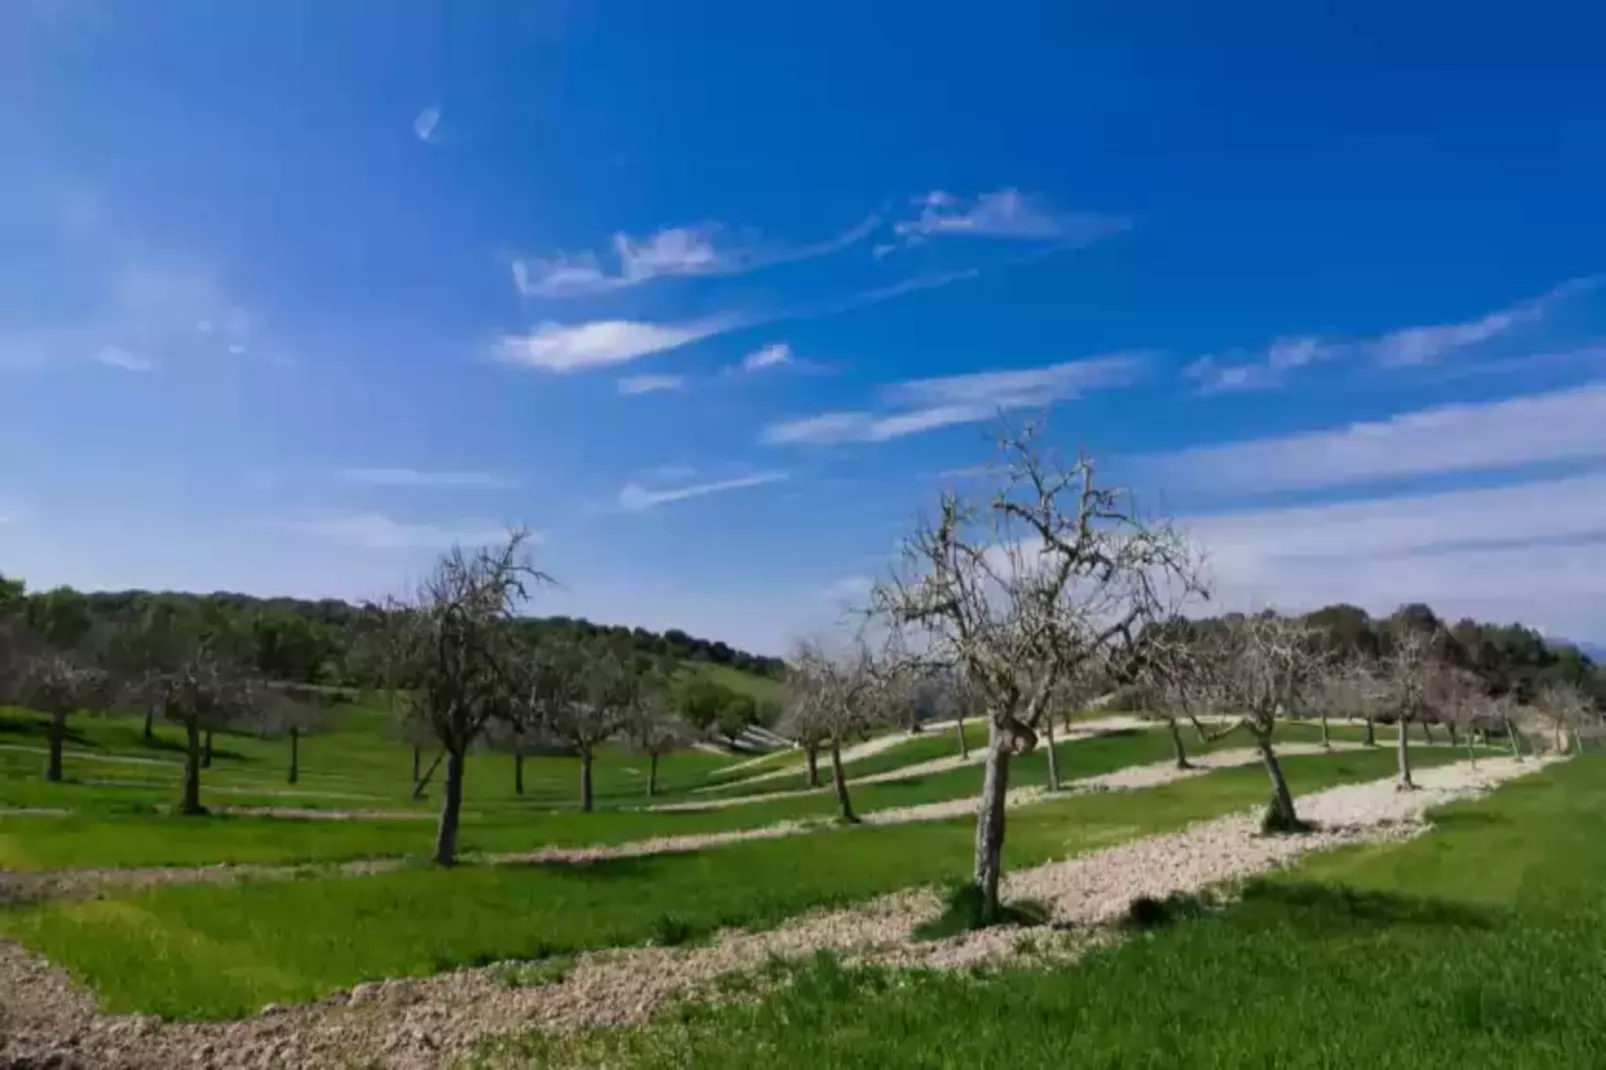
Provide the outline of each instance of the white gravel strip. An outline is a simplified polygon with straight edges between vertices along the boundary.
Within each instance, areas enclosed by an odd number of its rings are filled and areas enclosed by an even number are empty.
[[[219,1067],[324,1067],[352,1060],[402,1070],[439,1066],[489,1036],[540,1028],[565,1029],[641,1022],[678,994],[714,995],[709,987],[723,974],[760,967],[775,955],[791,957],[830,948],[858,961],[945,967],[1012,957],[1024,938],[1063,936],[1063,926],[1093,927],[1123,915],[1134,896],[1193,892],[1286,865],[1306,852],[1368,841],[1408,839],[1427,829],[1421,817],[1428,808],[1484,793],[1506,780],[1540,770],[1548,761],[1487,758],[1474,771],[1468,763],[1421,770],[1417,792],[1398,792],[1392,778],[1329,790],[1297,800],[1302,817],[1337,823],[1314,833],[1294,836],[1259,836],[1254,812],[1199,823],[1178,832],[1100,849],[1063,861],[1012,873],[1006,879],[1006,896],[1046,901],[1056,927],[992,929],[945,941],[913,943],[910,928],[940,910],[938,896],[926,889],[893,894],[850,909],[812,913],[765,932],[727,931],[706,947],[625,949],[583,954],[562,981],[538,987],[508,987],[493,967],[367,984],[314,1005],[268,1009],[258,1017],[235,1023],[162,1024],[149,1016],[103,1016],[63,972],[13,944],[0,942],[0,989],[13,994],[0,1003],[0,1057],[54,1066],[113,1066],[167,1070],[180,1064]],[[1101,938],[1094,929],[1081,937],[1083,944]]]

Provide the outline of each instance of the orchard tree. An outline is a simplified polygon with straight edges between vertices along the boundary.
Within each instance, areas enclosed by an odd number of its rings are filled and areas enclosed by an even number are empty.
[[[186,755],[180,811],[182,815],[198,815],[206,813],[200,802],[200,783],[203,764],[202,735],[249,720],[259,712],[263,688],[227,647],[227,642],[214,637],[199,638],[188,650],[165,662],[136,682],[134,694],[161,712],[162,716],[184,728]]]
[[[1205,704],[1217,712],[1238,714],[1239,724],[1250,733],[1272,786],[1272,794],[1262,823],[1266,831],[1298,831],[1302,826],[1272,741],[1277,722],[1308,706],[1324,685],[1330,670],[1330,658],[1312,626],[1299,619],[1265,612],[1252,615],[1234,614],[1205,624],[1196,661],[1197,686]]]
[[[45,772],[45,780],[59,783],[63,778],[63,751],[68,718],[79,711],[104,711],[113,697],[110,677],[81,651],[54,649],[36,639],[31,645],[24,639],[17,643],[18,649],[12,656],[12,665],[3,675],[6,684],[4,698],[17,705],[45,714],[50,718],[48,732],[48,754]]]
[[[1413,721],[1424,723],[1433,713],[1441,678],[1446,668],[1441,656],[1440,637],[1446,633],[1432,630],[1428,625],[1409,623],[1413,618],[1398,616],[1389,639],[1389,649],[1383,663],[1384,706],[1397,717],[1397,747],[1398,787],[1402,790],[1415,790],[1409,751],[1408,726]]]
[[[266,687],[261,690],[257,707],[260,727],[264,735],[285,739],[288,745],[287,782],[292,785],[298,784],[300,776],[300,746],[303,736],[326,730],[333,721],[331,707],[312,694],[304,698],[293,696],[278,688]]]
[[[580,811],[591,812],[594,808],[594,762],[596,747],[620,733],[636,704],[642,682],[642,673],[629,651],[612,644],[561,642],[544,642],[536,648],[526,707],[542,735],[575,750],[580,762]]]
[[[872,589],[869,608],[876,622],[898,635],[916,667],[961,672],[973,684],[989,721],[989,741],[977,821],[973,878],[981,898],[981,921],[997,921],[1010,762],[1036,748],[1036,726],[1049,709],[1059,681],[1131,644],[1144,624],[1160,615],[1177,587],[1196,588],[1193,559],[1182,537],[1167,524],[1146,522],[1127,493],[1099,485],[1089,459],[1064,467],[1041,445],[1039,433],[1029,425],[1022,433],[1004,435],[993,471],[994,492],[988,500],[964,499],[949,491],[942,495],[935,518],[923,521],[904,542],[899,566]]]
[[[1575,684],[1559,682],[1544,685],[1540,690],[1534,706],[1551,725],[1554,733],[1554,749],[1557,754],[1582,751],[1582,734],[1598,725],[1600,716],[1591,697]]]
[[[534,587],[550,579],[532,566],[527,554],[528,533],[515,529],[501,545],[468,551],[456,546],[440,558],[431,573],[410,597],[396,599],[386,608],[386,684],[411,694],[408,716],[427,727],[445,756],[446,776],[434,854],[438,865],[455,864],[467,754],[491,721],[515,717],[518,688],[515,661],[523,652],[512,636],[511,621]]]
[[[885,668],[878,665],[868,645],[858,637],[842,651],[831,651],[818,641],[799,642],[790,657],[786,686],[791,705],[812,727],[803,734],[822,739],[831,760],[833,785],[842,821],[857,823],[841,758],[842,742],[890,721],[893,704],[888,699],[895,692]]]
[[[691,744],[696,738],[695,731],[672,711],[668,702],[668,682],[664,674],[653,672],[644,677],[626,714],[624,733],[633,748],[648,757],[649,773],[646,792],[648,798],[655,797],[658,787],[659,762],[662,756]]]

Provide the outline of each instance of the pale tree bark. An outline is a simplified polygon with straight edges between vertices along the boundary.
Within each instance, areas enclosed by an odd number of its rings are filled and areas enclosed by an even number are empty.
[[[1269,733],[1253,729],[1255,744],[1272,785],[1272,794],[1265,817],[1264,826],[1269,830],[1290,831],[1298,827],[1298,819],[1293,800],[1278,759],[1272,747]]]
[[[1523,756],[1521,750],[1519,734],[1514,724],[1510,718],[1505,718],[1505,725],[1512,757],[1517,761],[1521,761]]]
[[[288,783],[293,785],[298,783],[299,777],[299,746],[300,732],[298,727],[293,726],[289,729],[290,751],[290,762],[288,774]]]
[[[594,811],[593,764],[593,755],[591,745],[587,744],[580,747],[580,812],[589,813]]]
[[[1048,776],[1048,790],[1057,793],[1060,789],[1060,782],[1056,749],[1053,728],[1053,717],[1044,717],[1045,736]]]
[[[834,789],[842,821],[849,823],[858,823],[859,819],[853,809],[846,779],[841,760],[839,740],[833,736],[829,745]]]
[[[1321,745],[1326,749],[1331,749],[1331,740],[1328,715],[1324,708],[1320,716],[1321,738]]]
[[[47,781],[60,782],[63,778],[63,750],[67,715],[67,710],[56,710],[51,717],[48,740],[48,757],[45,777]]]
[[[1403,716],[1397,721],[1397,787],[1401,790],[1415,790],[1416,786],[1413,779],[1409,750],[1409,724]]]
[[[1168,718],[1169,732],[1172,744],[1175,763],[1175,768],[1182,770],[1192,768],[1186,750],[1179,726],[1174,718]]]
[[[1006,803],[1010,761],[1012,756],[1008,738],[995,725],[991,727],[976,829],[973,881],[981,894],[983,903],[983,923],[996,921],[999,908],[999,886],[1002,870],[1002,850],[1005,838]]]
[[[963,716],[956,718],[956,734],[959,751],[959,755],[962,761],[968,760],[969,754],[969,747],[967,738],[965,734],[965,724]]]
[[[454,865],[457,860],[457,849],[466,754],[461,749],[453,748],[446,752],[447,761],[444,800],[437,829],[434,858],[435,863],[444,866]]]
[[[180,812],[185,815],[198,815],[204,813],[200,800],[200,771],[202,767],[201,736],[199,726],[192,717],[185,722],[186,742],[186,759],[183,778]]]

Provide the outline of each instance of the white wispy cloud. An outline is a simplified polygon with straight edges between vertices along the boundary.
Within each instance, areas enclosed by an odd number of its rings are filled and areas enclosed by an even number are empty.
[[[755,371],[790,363],[794,360],[791,348],[787,343],[772,343],[748,354],[743,358],[741,366],[744,370]]]
[[[618,505],[621,510],[632,512],[644,511],[672,502],[781,482],[790,477],[787,472],[767,471],[741,477],[690,485],[653,489],[634,483],[627,484],[620,492]]]
[[[1401,414],[1387,419],[1275,437],[1192,447],[1168,453],[1137,456],[1130,461],[1139,473],[1175,488],[1232,491],[1271,491],[1334,486],[1381,479],[1490,470],[1547,462],[1587,460],[1606,456],[1606,380],[1554,392],[1519,396],[1492,402],[1444,405]]]
[[[364,549],[443,549],[454,545],[477,546],[496,544],[506,538],[508,526],[485,520],[466,520],[446,524],[401,522],[377,512],[362,512],[335,516],[281,521],[277,526],[292,532]]]
[[[519,484],[517,480],[502,474],[479,471],[424,470],[408,468],[347,468],[334,473],[337,480],[350,485],[378,488],[497,490],[515,489]]]
[[[961,198],[943,191],[933,191],[913,201],[920,208],[919,217],[894,223],[894,232],[908,242],[918,242],[933,236],[964,236],[986,238],[1087,243],[1126,229],[1129,222],[1118,217],[1089,213],[1061,212],[1040,195],[1025,194],[1011,187],[969,199]]]
[[[422,142],[433,143],[441,118],[441,110],[439,106],[430,105],[422,109],[415,118],[413,128],[415,134]]]
[[[773,424],[763,430],[762,440],[768,443],[823,444],[850,442],[881,442],[939,428],[988,420],[1005,411],[1038,407],[1080,396],[1087,391],[1130,384],[1141,374],[1147,359],[1143,353],[1120,353],[1036,368],[1006,370],[908,381],[886,385],[879,394],[888,411],[835,411]]]
[[[677,324],[658,324],[640,321],[608,320],[569,325],[545,322],[529,334],[504,336],[497,352],[506,361],[560,373],[622,364],[653,353],[670,350],[733,328],[739,324],[732,318],[717,318]]]
[[[660,374],[644,374],[624,377],[617,381],[617,388],[622,395],[641,395],[659,392],[679,391],[684,385],[684,378],[678,375]]]
[[[155,362],[145,357],[136,355],[120,347],[107,345],[96,352],[94,358],[98,363],[132,372],[150,372],[156,368]]]
[[[622,232],[615,234],[611,243],[618,270],[610,271],[595,253],[563,254],[549,258],[519,258],[511,264],[516,289],[525,296],[548,298],[581,297],[635,286],[657,278],[733,275],[781,264],[829,255],[857,243],[880,225],[879,217],[872,216],[848,230],[820,242],[794,246],[770,245],[715,222],[665,228],[639,239]]]
[[[1206,553],[1215,596],[1208,610],[1271,608],[1304,611],[1343,600],[1383,614],[1408,601],[1425,601],[1446,617],[1468,615],[1487,620],[1519,620],[1566,634],[1606,635],[1606,475],[1591,475],[1483,489],[1209,515],[1184,519],[1182,525]]]
[[[1314,336],[1297,336],[1277,339],[1262,353],[1251,356],[1241,353],[1205,356],[1189,365],[1183,372],[1206,392],[1266,389],[1282,385],[1289,374],[1303,367],[1340,358],[1360,357],[1387,368],[1419,367],[1432,364],[1464,350],[1472,350],[1540,322],[1560,303],[1594,288],[1600,280],[1597,276],[1570,280],[1530,300],[1460,323],[1406,327],[1371,338],[1331,339]]]

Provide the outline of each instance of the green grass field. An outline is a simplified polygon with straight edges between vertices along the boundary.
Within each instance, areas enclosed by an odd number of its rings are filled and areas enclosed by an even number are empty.
[[[1503,788],[1485,800],[1448,806],[1434,815],[1436,831],[1408,844],[1380,845],[1314,856],[1292,871],[1250,882],[1240,903],[1214,911],[1179,902],[1169,923],[1052,972],[1016,968],[990,977],[845,968],[820,959],[774,995],[754,1004],[681,1008],[648,1028],[569,1036],[529,1036],[520,1047],[530,1066],[742,1067],[825,1066],[849,1068],[1017,1066],[1142,1067],[1596,1067],[1606,1049],[1606,987],[1599,968],[1606,945],[1606,756],[1590,755]]]
[[[366,979],[434,972],[459,964],[636,943],[672,934],[687,938],[729,925],[764,926],[815,906],[850,902],[905,887],[949,880],[969,872],[974,823],[965,819],[874,828],[841,828],[777,840],[751,842],[691,853],[575,865],[464,867],[454,871],[414,868],[377,876],[218,886],[186,885],[102,900],[58,903],[0,913],[0,931],[58,961],[94,987],[108,1009],[149,1011],[172,1016],[235,1016],[269,1003],[305,1001]],[[1262,770],[1244,767],[1138,792],[1072,797],[1019,810],[1010,819],[1007,863],[1022,867],[1257,804],[1267,793]],[[1290,783],[1299,791],[1388,775],[1394,756],[1381,751],[1288,759]],[[1454,758],[1443,750],[1422,756],[1423,764]]]

